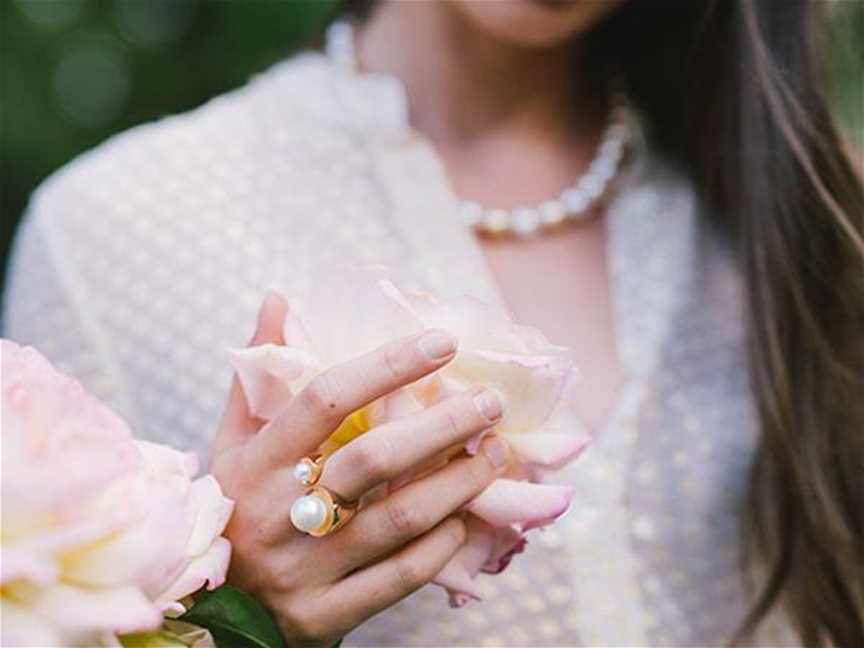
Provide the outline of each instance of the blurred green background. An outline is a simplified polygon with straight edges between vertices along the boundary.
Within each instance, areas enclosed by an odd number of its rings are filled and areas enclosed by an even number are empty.
[[[0,35],[0,90],[2,97],[0,129],[0,282],[11,235],[31,192],[45,176],[75,156],[113,134],[138,123],[194,107],[210,97],[244,83],[251,75],[285,56],[317,32],[338,7],[339,0],[2,0]],[[829,45],[833,88],[838,113],[860,151],[864,151],[864,100],[861,75],[864,56],[864,0],[814,0],[831,4],[832,21]]]

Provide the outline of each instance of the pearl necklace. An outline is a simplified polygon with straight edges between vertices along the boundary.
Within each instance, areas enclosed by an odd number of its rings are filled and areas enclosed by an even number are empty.
[[[586,172],[556,198],[533,207],[521,206],[513,209],[487,208],[474,201],[460,200],[460,210],[463,220],[479,234],[483,235],[528,237],[558,228],[564,223],[585,221],[598,211],[594,208],[612,192],[633,136],[633,115],[622,92],[613,94],[613,103],[609,119],[594,157],[589,164]],[[354,72],[359,69],[354,46],[353,27],[348,21],[336,21],[327,30],[326,51],[331,60]]]

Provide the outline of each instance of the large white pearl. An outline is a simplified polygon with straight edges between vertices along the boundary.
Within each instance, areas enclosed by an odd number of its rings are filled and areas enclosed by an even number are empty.
[[[327,518],[327,505],[322,499],[314,495],[306,495],[299,498],[292,504],[290,512],[290,518],[292,523],[298,530],[309,533],[318,529],[324,524]]]

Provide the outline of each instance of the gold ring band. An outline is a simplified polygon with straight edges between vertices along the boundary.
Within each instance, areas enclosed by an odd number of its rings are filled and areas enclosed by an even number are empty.
[[[326,487],[319,485],[308,490],[306,494],[297,499],[292,505],[290,513],[291,522],[296,529],[315,537],[322,537],[337,530],[346,524],[356,512],[357,507],[356,503],[347,503]]]

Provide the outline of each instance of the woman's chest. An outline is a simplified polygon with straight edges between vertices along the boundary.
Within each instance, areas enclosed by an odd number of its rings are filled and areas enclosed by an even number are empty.
[[[611,410],[625,378],[623,369],[618,355],[606,255],[606,234],[602,221],[594,221],[547,236],[530,239],[485,240],[480,243],[489,268],[496,282],[501,296],[517,323],[538,328],[552,341],[571,349],[583,377],[582,388],[577,390],[576,405],[583,420],[590,429],[599,429]]]

